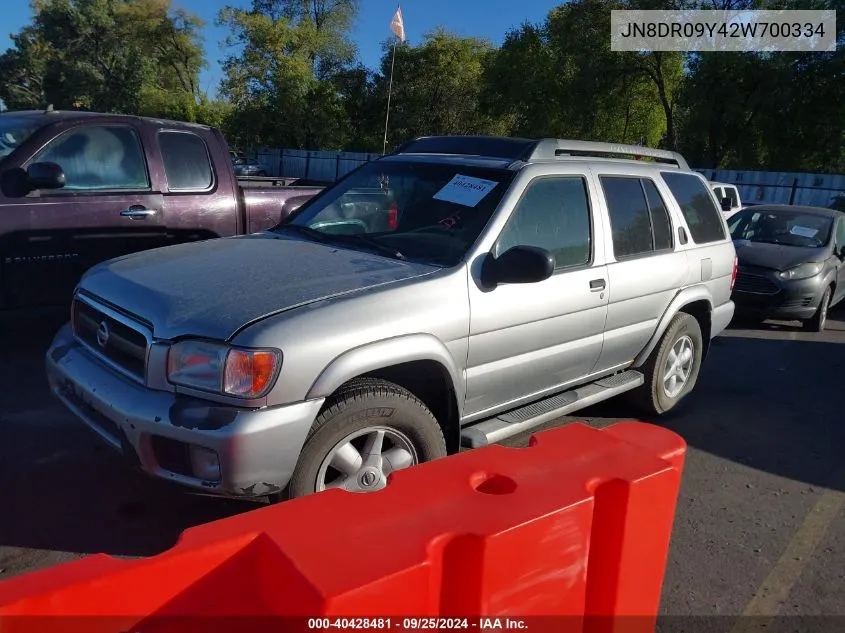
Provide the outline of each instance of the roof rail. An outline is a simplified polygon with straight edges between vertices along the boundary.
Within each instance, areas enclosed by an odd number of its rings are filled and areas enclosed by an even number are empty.
[[[641,146],[610,143],[547,138],[538,140],[534,139],[488,136],[474,136],[454,135],[418,137],[398,147],[394,153],[447,154],[469,156],[480,156],[518,161],[553,159],[565,156],[620,158],[648,157],[660,162],[676,165],[682,169],[689,170],[689,166],[680,153]]]
[[[679,153],[675,152],[642,146],[600,142],[559,139],[549,139],[539,140],[530,156],[531,160],[551,159],[566,156],[621,158],[647,157],[659,162],[667,163],[676,165],[682,169],[689,170],[687,162]]]

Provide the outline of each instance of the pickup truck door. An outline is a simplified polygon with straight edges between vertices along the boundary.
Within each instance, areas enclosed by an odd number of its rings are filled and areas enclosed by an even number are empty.
[[[66,176],[66,187],[56,190],[35,191],[24,197],[5,200],[2,209],[5,230],[0,240],[0,308],[9,309],[57,306],[69,303],[74,287],[83,273],[92,266],[107,259],[166,244],[166,231],[161,217],[162,195],[151,182],[142,142],[142,132],[133,123],[82,123],[60,132],[23,164],[24,168],[35,162],[55,162],[61,166]]]
[[[242,202],[229,155],[223,137],[205,128],[190,129],[161,127],[156,134],[156,143],[161,155],[165,220],[173,243],[179,243],[247,233],[246,220],[242,219],[239,207]],[[280,217],[283,204],[279,201],[274,225]]]

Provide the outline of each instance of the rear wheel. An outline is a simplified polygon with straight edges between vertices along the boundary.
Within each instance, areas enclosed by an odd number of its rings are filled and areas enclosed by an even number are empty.
[[[370,492],[385,488],[390,473],[445,456],[447,451],[442,429],[428,408],[406,389],[387,381],[366,378],[353,380],[331,397],[310,430],[287,491],[288,499],[334,488],[355,492]]]
[[[830,287],[825,289],[815,314],[809,319],[802,323],[804,329],[813,332],[821,332],[825,329],[830,303],[832,292]]]
[[[631,394],[639,408],[651,415],[660,415],[675,407],[695,387],[700,369],[703,349],[703,339],[698,321],[692,316],[686,313],[678,313],[671,321],[659,344],[644,367],[645,384]]]

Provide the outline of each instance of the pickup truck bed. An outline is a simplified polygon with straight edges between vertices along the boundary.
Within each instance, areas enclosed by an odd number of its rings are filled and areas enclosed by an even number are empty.
[[[206,126],[139,117],[81,112],[47,112],[7,112],[0,115],[0,313],[69,304],[73,289],[84,271],[102,261],[130,253],[186,242],[258,232],[275,226],[281,218],[322,189],[288,184],[290,179],[236,179],[227,143],[218,130]]]

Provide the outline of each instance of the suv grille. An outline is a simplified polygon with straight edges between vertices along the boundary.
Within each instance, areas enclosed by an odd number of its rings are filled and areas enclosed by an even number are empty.
[[[139,324],[136,329],[129,320],[124,318],[117,318],[76,297],[72,308],[74,336],[90,349],[93,353],[134,378],[143,381],[145,376],[148,341]]]
[[[758,294],[775,294],[779,292],[779,287],[771,280],[763,276],[751,274],[740,271],[737,276],[734,287],[735,291]]]

